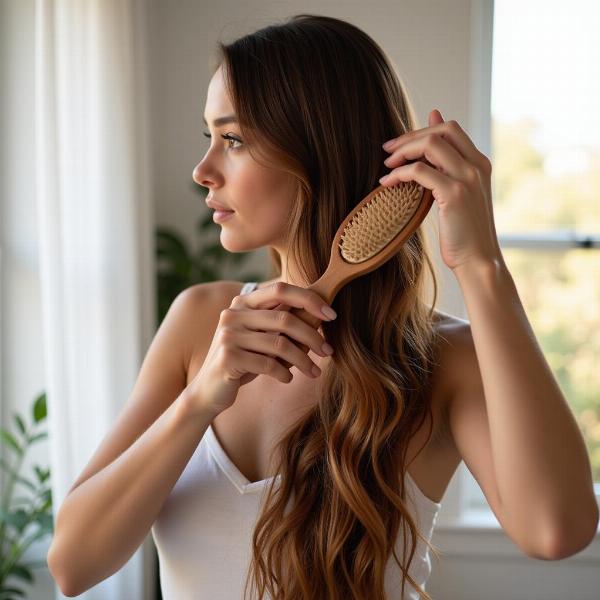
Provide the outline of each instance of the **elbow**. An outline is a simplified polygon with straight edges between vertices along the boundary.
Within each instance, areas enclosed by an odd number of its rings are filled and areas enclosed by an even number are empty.
[[[82,593],[77,590],[67,578],[65,572],[65,561],[61,559],[59,554],[57,553],[55,541],[54,543],[53,541],[48,552],[46,561],[50,574],[60,589],[63,595],[69,597],[74,597]]]
[[[600,513],[595,496],[591,510],[587,511],[582,511],[578,510],[578,515],[574,515],[571,519],[565,521],[566,525],[558,528],[550,535],[546,536],[547,540],[541,558],[554,561],[568,558],[582,551],[590,545],[597,533]],[[582,515],[588,516],[583,524],[581,521]]]
[[[63,587],[57,580],[57,585],[58,585],[63,595],[67,597],[74,597],[79,596],[82,592],[75,591],[71,588],[67,587]]]

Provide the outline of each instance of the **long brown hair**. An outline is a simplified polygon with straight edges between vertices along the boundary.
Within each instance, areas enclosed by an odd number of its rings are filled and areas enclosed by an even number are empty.
[[[284,433],[275,450],[275,472],[282,477],[278,490],[275,477],[268,488],[252,537],[252,558],[247,575],[244,599],[251,579],[260,600],[268,593],[273,600],[328,599],[385,599],[384,572],[391,553],[402,572],[402,596],[407,578],[425,599],[431,598],[408,573],[419,538],[439,554],[421,533],[407,508],[404,481],[408,443],[429,415],[429,442],[433,429],[431,386],[437,336],[432,322],[438,286],[422,228],[417,229],[394,257],[376,270],[343,286],[332,303],[339,318],[322,324],[324,333],[336,351],[321,378],[319,402]],[[382,142],[416,128],[414,113],[400,80],[382,49],[359,28],[336,18],[300,14],[225,44],[219,41],[215,67],[223,66],[224,81],[238,117],[243,140],[254,158],[290,173],[297,182],[296,202],[288,223],[288,246],[307,281],[316,281],[327,268],[333,238],[338,226],[356,204],[377,186],[384,172]],[[424,301],[426,262],[433,278],[434,300],[429,309]],[[404,548],[402,565],[393,547],[402,527]],[[280,256],[271,248],[272,274],[281,275]],[[410,531],[411,551],[407,552],[406,525]]]

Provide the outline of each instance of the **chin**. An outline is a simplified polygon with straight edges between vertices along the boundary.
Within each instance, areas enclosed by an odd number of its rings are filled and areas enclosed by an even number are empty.
[[[224,249],[229,252],[234,253],[240,253],[247,252],[248,248],[245,247],[238,243],[232,242],[234,243],[228,243],[227,241],[221,240],[221,244]]]
[[[236,235],[232,232],[228,232],[223,227],[220,237],[220,241],[223,248],[229,252],[234,253],[242,253],[251,251],[256,249],[262,247],[262,244],[252,244],[245,240],[241,239],[239,235]]]

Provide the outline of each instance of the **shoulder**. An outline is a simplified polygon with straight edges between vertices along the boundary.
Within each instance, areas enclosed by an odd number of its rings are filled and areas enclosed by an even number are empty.
[[[185,339],[182,345],[183,360],[185,365],[189,366],[190,362],[197,351],[205,346],[210,340],[218,323],[221,311],[228,307],[235,296],[240,293],[243,283],[229,280],[218,280],[195,284],[186,288],[179,293],[172,303],[169,312],[174,311],[179,315],[179,321],[185,324]]]
[[[475,356],[471,332],[470,322],[455,316],[436,310],[435,315],[434,327],[437,334],[436,360],[434,376],[434,394],[437,400],[439,419],[439,427],[437,431],[439,443],[445,447],[452,447],[453,443],[450,419],[453,405],[461,384],[467,376],[467,372],[473,369],[472,357]]]
[[[443,375],[449,387],[454,394],[466,376],[471,375],[475,365],[472,361],[476,360],[475,348],[471,330],[470,321],[436,311],[440,316],[436,323],[436,329],[439,341],[439,360]]]
[[[460,362],[465,358],[465,354],[471,348],[473,348],[472,341],[470,322],[455,316],[436,310],[434,317],[434,328],[437,334],[438,348],[438,355],[439,365],[445,378],[454,382],[456,374],[460,371]]]
[[[230,297],[232,298],[240,292],[244,283],[230,280],[215,280],[215,281],[199,283],[190,286],[181,291],[175,299],[179,302],[193,304],[195,303],[212,304],[219,306],[219,302]]]

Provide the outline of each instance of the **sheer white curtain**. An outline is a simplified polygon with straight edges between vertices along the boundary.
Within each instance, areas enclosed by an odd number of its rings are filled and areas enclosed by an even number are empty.
[[[48,402],[50,458],[55,516],[69,489],[116,418],[131,389],[154,330],[153,224],[149,158],[150,141],[146,104],[147,77],[144,3],[139,0],[36,0],[35,96],[37,202],[39,214],[40,260],[44,328],[43,341]],[[80,597],[90,600],[152,598],[153,565],[151,539],[147,538],[145,543],[120,571]],[[57,599],[64,597],[56,586]]]

